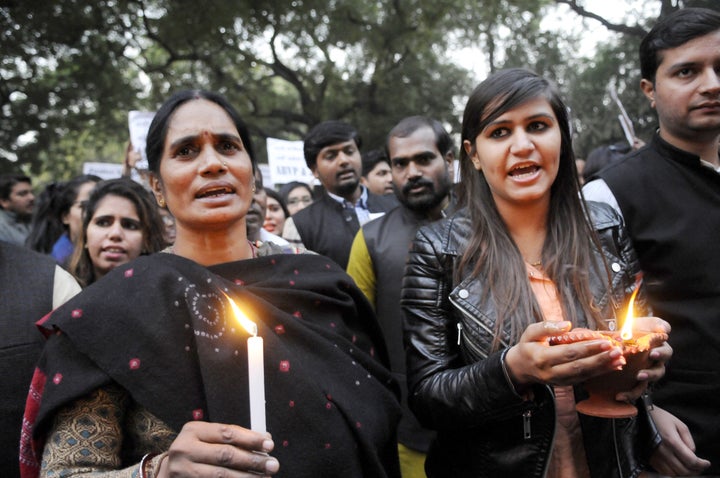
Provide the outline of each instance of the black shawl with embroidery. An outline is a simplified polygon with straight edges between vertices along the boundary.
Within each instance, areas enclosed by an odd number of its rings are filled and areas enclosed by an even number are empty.
[[[281,462],[280,476],[303,477],[333,476],[354,477],[399,477],[395,431],[399,411],[395,386],[387,369],[387,355],[372,309],[349,277],[330,260],[317,255],[274,255],[205,268],[184,258],[168,254],[157,254],[139,259],[116,270],[50,315],[42,327],[52,332],[34,379],[26,412],[27,423],[33,423],[32,448],[26,435],[22,456],[25,467],[41,453],[42,440],[58,408],[114,381],[130,392],[132,398],[177,431],[190,419],[237,424],[249,428],[247,334],[233,318],[226,295],[232,298],[251,320],[255,320],[264,343],[267,427],[276,444],[273,454]]]

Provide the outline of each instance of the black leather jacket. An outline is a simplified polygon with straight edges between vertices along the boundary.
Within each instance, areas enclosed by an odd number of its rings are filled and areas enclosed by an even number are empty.
[[[402,304],[405,317],[405,340],[410,406],[424,425],[439,432],[425,465],[429,477],[544,477],[553,445],[555,426],[555,406],[551,387],[544,385],[534,386],[532,400],[525,400],[517,394],[503,373],[501,358],[509,343],[509,323],[503,350],[491,352],[495,312],[490,301],[480,301],[486,290],[481,279],[463,278],[456,284],[452,278],[453,267],[466,247],[472,226],[467,210],[461,210],[452,217],[420,229],[412,246],[403,283]],[[580,415],[588,463],[593,477],[637,477],[648,454],[659,442],[659,437],[643,403],[639,403],[639,416],[631,419],[602,419]],[[597,304],[605,310],[605,317],[614,317],[613,303],[623,305],[625,296],[632,288],[638,264],[621,219],[608,205],[588,203],[591,219],[600,236],[604,255],[612,273],[612,290],[606,290],[607,278],[591,273],[591,285]]]

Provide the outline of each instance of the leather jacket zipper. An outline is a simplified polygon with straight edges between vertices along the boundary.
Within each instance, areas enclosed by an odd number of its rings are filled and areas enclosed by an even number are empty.
[[[461,344],[462,331],[463,327],[461,322],[458,322],[457,325],[458,334],[457,345],[460,346]]]
[[[449,299],[450,303],[467,318],[481,328],[491,336],[495,335],[493,331],[480,321],[475,318],[462,307],[450,296]],[[464,345],[467,347],[478,356],[482,358],[487,358],[488,355],[487,351],[483,350],[471,340],[465,340]],[[462,323],[458,322],[457,326],[459,332],[462,330]],[[458,344],[461,345],[461,336],[460,333],[458,335]],[[506,342],[502,340],[500,345],[507,346]]]
[[[525,440],[532,438],[531,426],[532,410],[527,410],[523,412],[523,435]]]

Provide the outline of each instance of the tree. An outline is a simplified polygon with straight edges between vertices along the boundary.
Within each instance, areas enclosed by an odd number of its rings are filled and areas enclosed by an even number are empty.
[[[638,48],[640,41],[657,20],[681,8],[692,7],[701,7],[720,10],[720,5],[714,0],[658,0],[660,15],[656,18],[646,17],[642,23],[621,24],[611,22],[594,13],[576,0],[555,0],[559,4],[568,5],[575,13],[590,21],[599,21],[611,34],[608,40],[599,45],[593,58],[583,59],[576,63],[575,71],[568,71],[565,79],[570,87],[565,89],[568,103],[572,105],[575,129],[575,150],[579,157],[585,157],[595,147],[626,140],[618,118],[619,108],[610,97],[609,90],[611,85],[615,87],[621,102],[634,123],[636,137],[648,142],[657,127],[656,115],[639,89],[640,78]],[[645,3],[645,7],[652,6]]]
[[[434,116],[455,129],[467,94],[479,80],[471,71],[481,64],[489,71],[508,66],[527,66],[556,80],[573,107],[581,155],[590,144],[616,136],[615,113],[605,91],[612,81],[642,126],[646,112],[634,106],[636,87],[634,54],[630,50],[653,20],[627,24],[608,22],[577,0],[486,0],[481,6],[459,0],[380,0],[359,2],[355,0],[298,0],[279,2],[207,0],[200,5],[191,0],[58,0],[51,2],[7,0],[0,5],[0,39],[4,48],[0,70],[0,171],[19,168],[44,178],[65,178],[78,172],[83,161],[121,161],[127,140],[127,110],[156,108],[170,92],[181,88],[196,87],[217,91],[227,96],[249,122],[260,158],[264,162],[264,139],[268,136],[299,140],[312,125],[324,119],[344,119],[359,128],[368,148],[380,146],[389,128],[403,116],[419,113]],[[600,22],[608,28],[609,38],[593,59],[579,58],[572,45],[578,38],[541,28],[544,14],[558,5],[568,5],[578,18]],[[714,0],[657,0],[662,15],[683,5],[702,4],[716,8]]]
[[[448,120],[453,114],[455,92],[468,90],[468,72],[443,56],[449,44],[444,31],[452,25],[451,5],[393,1],[362,3],[350,1],[321,2],[313,0],[271,3],[246,1],[238,5],[216,0],[206,1],[200,9],[196,2],[155,0],[143,1],[103,0],[89,4],[75,0],[62,0],[49,7],[35,2],[18,2],[2,7],[1,34],[10,47],[1,66],[3,126],[0,131],[6,161],[0,163],[0,170],[21,165],[34,174],[44,171],[57,176],[68,175],[77,165],[51,159],[68,156],[75,136],[83,137],[88,145],[113,142],[119,160],[127,140],[126,112],[131,109],[152,109],[173,90],[190,87],[206,88],[224,93],[249,121],[256,140],[267,137],[300,138],[313,124],[328,118],[341,118],[356,124],[371,145],[382,144],[387,129],[403,115],[426,114]]]

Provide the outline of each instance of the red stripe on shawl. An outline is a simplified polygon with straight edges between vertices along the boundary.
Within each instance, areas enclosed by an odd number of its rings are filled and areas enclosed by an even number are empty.
[[[19,459],[20,463],[20,473],[22,478],[36,478],[39,476],[41,455],[44,445],[43,443],[33,440],[32,433],[33,427],[38,415],[46,382],[46,374],[38,368],[36,368],[31,382],[22,424]]]

